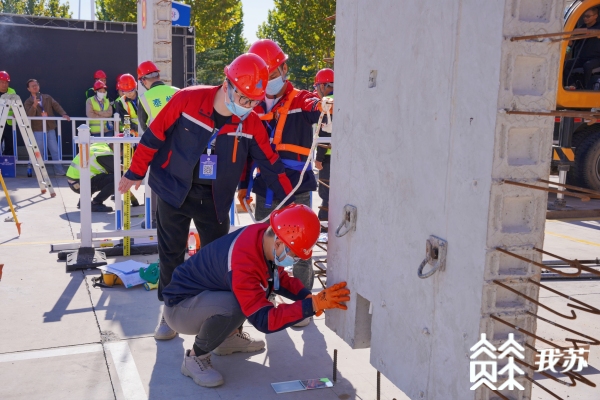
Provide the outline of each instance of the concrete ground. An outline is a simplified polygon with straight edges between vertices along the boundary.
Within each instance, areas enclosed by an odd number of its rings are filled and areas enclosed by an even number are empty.
[[[369,364],[369,350],[353,350],[324,325],[324,317],[316,318],[314,323],[303,329],[292,329],[266,336],[247,324],[244,329],[254,337],[267,341],[266,350],[253,354],[237,354],[225,357],[213,356],[213,364],[225,376],[225,385],[215,389],[201,388],[179,372],[184,350],[192,346],[193,336],[181,335],[170,341],[157,342],[152,335],[162,307],[154,291],[148,292],[141,288],[92,289],[90,278],[99,274],[95,270],[65,273],[65,263],[57,260],[57,255],[49,252],[50,244],[74,242],[79,228],[78,196],[70,190],[64,177],[52,177],[57,196],[40,195],[36,180],[24,176],[25,171],[19,168],[19,178],[6,180],[13,203],[17,205],[23,233],[18,238],[13,222],[1,222],[10,215],[4,195],[0,193],[0,263],[5,264],[0,289],[0,399],[165,399],[188,398],[215,399],[376,399],[376,370]],[[588,259],[600,256],[599,222],[569,222],[547,221],[545,249],[570,258]],[[338,349],[338,377],[334,388],[276,395],[270,386],[272,382],[325,377],[332,378],[333,349]],[[600,308],[600,281],[563,281],[544,282],[545,284]],[[600,390],[578,383],[575,388],[569,388],[537,375],[540,383],[564,399],[599,399]],[[600,338],[600,316],[577,311],[579,318],[573,321],[561,320],[557,322],[596,338]],[[600,384],[600,352],[592,346],[590,365],[582,373],[593,382]],[[382,376],[381,398],[403,400],[409,398]],[[560,311],[568,310],[565,299],[543,290],[539,301]],[[112,214],[93,214],[94,229],[112,229],[115,221]],[[555,328],[539,321],[538,335],[552,339],[566,336]],[[555,398],[535,387],[532,399],[548,399]],[[131,257],[148,264],[157,260],[156,254]],[[250,223],[248,216],[242,214],[240,224]],[[539,315],[555,319],[549,312],[542,310]],[[110,263],[121,261],[122,257],[109,258]],[[320,286],[317,280],[313,292],[319,291]]]

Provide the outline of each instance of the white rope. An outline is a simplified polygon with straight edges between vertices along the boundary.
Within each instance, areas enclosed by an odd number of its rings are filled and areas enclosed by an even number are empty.
[[[243,201],[250,216],[254,223],[263,223],[269,220],[271,213],[280,209],[297,190],[303,182],[303,177],[313,159],[323,118],[326,114],[328,116],[328,120],[331,121],[330,109],[333,105],[333,99],[325,97],[321,101],[323,110],[327,108],[328,112],[322,111],[317,124],[317,128],[314,133],[311,149],[304,166],[297,184],[294,188],[278,205],[267,217],[260,221],[257,221],[251,209],[246,201],[244,196]],[[331,102],[331,106],[327,106],[325,105]]]

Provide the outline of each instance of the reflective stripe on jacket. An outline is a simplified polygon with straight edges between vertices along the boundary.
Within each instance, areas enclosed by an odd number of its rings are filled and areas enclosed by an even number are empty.
[[[156,117],[161,110],[179,89],[175,87],[166,85],[157,85],[148,90],[140,96],[140,101],[148,116],[146,123],[148,126]]]
[[[104,167],[97,161],[97,157],[105,156],[109,155],[113,155],[113,152],[107,143],[92,143],[90,147],[90,171],[91,177],[104,173],[108,173]],[[80,179],[80,164],[79,166],[80,155],[78,154],[73,160],[67,171],[66,176],[71,179],[78,180]]]
[[[110,106],[109,100],[105,97],[103,100],[103,104],[104,108],[101,107],[96,97],[95,96],[90,99],[93,111],[103,111],[107,110]],[[90,126],[90,133],[95,134],[101,133],[101,120],[89,120]],[[105,131],[109,129],[106,126]]]
[[[12,126],[12,121],[10,118],[12,115],[13,117],[13,112],[12,107],[9,111],[7,121],[7,125]],[[7,90],[6,94],[16,94],[15,90],[9,87]]]

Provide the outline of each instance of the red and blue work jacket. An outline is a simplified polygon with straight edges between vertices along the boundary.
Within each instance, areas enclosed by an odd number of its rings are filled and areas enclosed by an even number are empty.
[[[263,248],[263,236],[270,224],[254,224],[226,235],[201,248],[199,252],[175,269],[171,281],[162,291],[165,306],[174,307],[182,301],[206,291],[231,291],[235,296],[243,313],[251,324],[261,332],[272,333],[286,328],[306,318],[314,315],[312,299],[306,297],[311,293],[305,288],[300,280],[289,276],[282,267],[278,267],[265,259]],[[273,292],[294,301],[292,304],[281,304],[276,309],[268,299]]]
[[[297,185],[304,165],[313,142],[313,124],[317,123],[321,113],[319,98],[309,91],[295,89],[291,83],[287,82],[285,93],[269,113],[266,113],[266,103],[262,102],[254,109],[262,119],[268,132],[272,147],[279,155],[285,166],[285,170],[294,188]],[[245,189],[251,186],[253,192],[267,199],[267,208],[270,204],[270,197],[279,200],[284,200],[278,193],[269,193],[268,181],[261,168],[259,173],[250,185],[252,169],[248,168],[245,172],[245,177],[239,187]],[[304,175],[302,183],[295,194],[299,194],[316,190],[317,184],[312,168],[309,166]],[[283,118],[285,118],[280,134],[279,141],[277,136],[278,122]],[[294,96],[288,104],[290,96]]]
[[[150,165],[149,185],[162,200],[177,208],[183,204],[192,186],[194,170],[204,152],[212,135],[216,133],[212,116],[214,99],[217,92],[221,87],[194,86],[183,89],[177,92],[156,117],[145,132],[134,154],[131,166],[124,176],[129,179],[138,180],[143,179]],[[272,150],[264,126],[256,113],[252,112],[242,123],[241,130],[238,131],[239,119],[234,114],[218,132],[212,153],[217,155],[217,174],[212,183],[213,196],[218,220],[225,221],[248,159],[252,159],[260,168],[265,184],[283,199],[292,189],[290,181],[286,175],[284,166],[276,153]]]

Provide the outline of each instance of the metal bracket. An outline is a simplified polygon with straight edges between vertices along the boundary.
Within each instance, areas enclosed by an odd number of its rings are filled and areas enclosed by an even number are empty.
[[[419,267],[418,272],[418,278],[424,279],[429,277],[439,270],[444,270],[445,268],[447,251],[447,241],[438,237],[431,235],[426,242],[426,256],[425,258]],[[423,268],[428,264],[432,266],[431,270],[424,274],[423,273]]]
[[[351,231],[356,231],[357,209],[354,205],[346,204],[343,210],[343,220],[337,228],[335,232],[336,237],[342,237]]]

